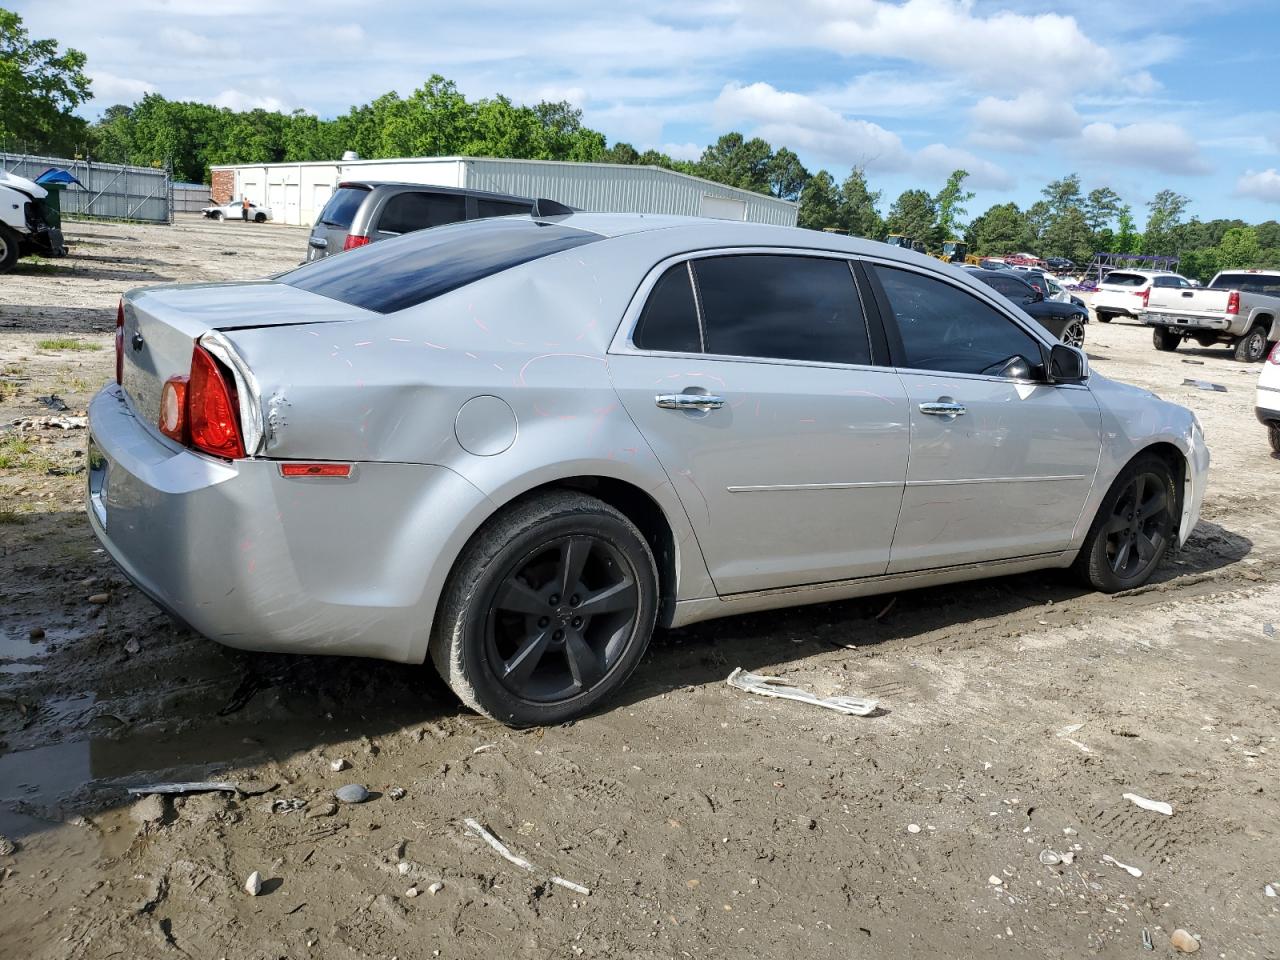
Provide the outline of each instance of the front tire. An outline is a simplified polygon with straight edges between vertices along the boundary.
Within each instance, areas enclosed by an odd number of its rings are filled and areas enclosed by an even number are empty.
[[[557,724],[583,715],[615,692],[639,663],[654,630],[658,606],[657,569],[649,545],[634,524],[613,507],[582,493],[564,491],[534,497],[492,518],[472,539],[455,566],[443,596],[430,646],[431,660],[464,705],[511,726]]]
[[[5,224],[0,224],[0,274],[7,273],[17,264],[19,257],[19,239],[16,233]]]
[[[1154,346],[1157,351],[1175,351],[1178,347],[1182,339],[1176,332],[1165,327],[1157,327],[1153,327],[1153,342]]]
[[[267,219],[266,215],[262,213],[257,213],[254,218],[254,222],[259,223],[264,223]]]
[[[1063,343],[1083,350],[1085,341],[1085,328],[1083,319],[1074,319],[1067,324],[1062,333],[1060,339]]]
[[[1095,311],[1097,319],[1100,323],[1110,323],[1114,316],[1114,314]]]
[[[1261,325],[1256,325],[1234,345],[1233,356],[1237,361],[1251,363],[1261,361],[1265,357],[1267,350],[1267,329]]]
[[[1272,424],[1268,424],[1268,436],[1271,448],[1274,454],[1280,457],[1280,425]]]
[[[1098,591],[1111,593],[1143,586],[1150,578],[1171,545],[1178,506],[1177,489],[1168,463],[1157,455],[1140,455],[1122,471],[1105,497],[1073,567],[1078,577]]]

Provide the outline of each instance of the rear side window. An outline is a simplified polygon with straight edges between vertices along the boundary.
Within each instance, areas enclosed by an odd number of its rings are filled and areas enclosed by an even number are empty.
[[[1103,283],[1114,286],[1133,287],[1138,287],[1148,284],[1148,279],[1142,275],[1127,273],[1113,272],[1105,277]]]
[[[998,277],[981,277],[983,281],[1003,295],[1016,301],[1022,301],[1031,296],[1033,292],[1029,286],[1016,278],[996,276]]]
[[[875,271],[888,298],[905,353],[901,367],[980,375],[1014,356],[1020,356],[1036,367],[1043,363],[1040,342],[1003,314],[971,294],[940,280],[905,270],[876,266]]]
[[[1153,287],[1160,288],[1185,288],[1190,287],[1190,283],[1184,279],[1176,276],[1161,276],[1153,279],[1152,283]]]
[[[633,338],[636,347],[646,350],[691,353],[702,352],[698,313],[688,263],[680,263],[668,269],[653,287],[637,325]]]
[[[401,234],[421,229],[459,222],[465,219],[465,199],[463,195],[453,194],[408,192],[395,194],[388,199],[379,217],[378,232]]]
[[[476,281],[525,263],[602,239],[602,235],[557,224],[539,223],[533,220],[499,219],[458,223],[361,247],[338,256],[314,261],[280,276],[279,280],[297,288],[375,312],[390,313],[411,307]]]
[[[1211,283],[1211,289],[1237,289],[1245,292],[1271,296],[1280,296],[1280,276],[1272,276],[1243,273],[1219,274]]]
[[[532,210],[532,204],[511,202],[477,198],[477,216],[480,218],[497,217],[515,215],[529,215]]]
[[[343,186],[338,188],[326,204],[319,219],[322,224],[339,228],[345,230],[349,229],[360,206],[370,192],[368,188]]]
[[[710,354],[848,364],[871,364],[868,334],[850,267],[845,260],[763,254],[706,258],[692,261],[702,313],[706,352]]]

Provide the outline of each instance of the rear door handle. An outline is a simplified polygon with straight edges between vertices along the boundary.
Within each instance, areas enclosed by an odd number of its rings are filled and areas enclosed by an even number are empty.
[[[919,409],[922,414],[952,418],[966,414],[965,406],[957,402],[940,400],[932,402],[924,402],[919,404]]]
[[[707,411],[723,407],[725,402],[722,397],[706,394],[681,393],[679,394],[657,395],[655,399],[656,405],[661,408],[678,410]]]

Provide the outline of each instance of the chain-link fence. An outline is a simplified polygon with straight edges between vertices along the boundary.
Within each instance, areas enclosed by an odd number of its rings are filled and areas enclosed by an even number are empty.
[[[101,163],[83,160],[5,153],[0,153],[0,167],[12,174],[34,180],[50,168],[69,171],[84,187],[71,183],[61,196],[59,204],[64,215],[169,223],[172,219],[173,202],[171,180],[167,171],[151,168]]]

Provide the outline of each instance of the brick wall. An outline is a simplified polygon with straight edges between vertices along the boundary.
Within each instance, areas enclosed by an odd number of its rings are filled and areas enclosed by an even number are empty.
[[[211,180],[211,193],[213,200],[216,204],[225,204],[231,202],[233,197],[235,182],[234,170],[213,170]]]

